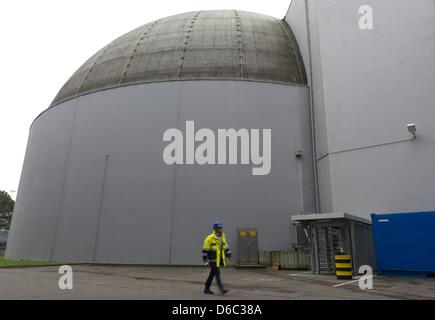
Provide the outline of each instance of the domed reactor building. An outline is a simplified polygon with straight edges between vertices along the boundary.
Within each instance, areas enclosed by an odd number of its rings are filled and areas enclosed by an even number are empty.
[[[177,15],[152,22],[120,37],[95,54],[69,79],[52,103],[32,124],[8,252],[8,259],[20,258],[65,261],[127,262],[187,264],[201,263],[202,239],[210,233],[213,220],[223,220],[229,242],[235,247],[236,227],[257,227],[262,248],[285,248],[288,244],[289,217],[291,213],[314,210],[309,94],[304,66],[295,38],[286,22],[268,16],[240,11],[200,11]],[[167,129],[177,128],[184,133],[184,150],[190,143],[185,126],[193,121],[195,133],[204,128],[215,134],[215,164],[189,164],[186,149],[183,164],[168,165],[164,160],[164,150],[170,143],[162,140]],[[242,145],[252,150],[254,142],[259,141],[259,156],[265,149],[263,143],[263,129],[271,129],[270,171],[260,175],[253,175],[253,168],[262,166],[242,162]],[[218,148],[218,129],[235,129],[239,134],[237,164],[219,164],[216,158],[224,156]],[[301,159],[295,156],[299,149],[305,151]],[[256,140],[250,129],[259,130]],[[248,141],[239,129],[246,129]],[[230,150],[228,137],[228,158]]]
[[[373,1],[369,0],[293,0],[284,19],[240,11],[202,11],[186,13],[151,22],[118,38],[90,58],[66,83],[49,107],[36,118],[31,127],[6,255],[8,259],[159,264],[201,264],[202,239],[210,232],[213,220],[223,221],[227,237],[237,259],[237,229],[245,227],[257,228],[259,250],[288,250],[291,246],[290,234],[291,216],[302,213],[348,212],[366,218],[373,212],[435,210],[435,121],[434,103],[435,99],[435,8],[432,0],[422,0],[417,7],[404,0]],[[374,29],[361,28],[361,7],[372,9]],[[406,128],[411,122],[417,126],[416,139]]]

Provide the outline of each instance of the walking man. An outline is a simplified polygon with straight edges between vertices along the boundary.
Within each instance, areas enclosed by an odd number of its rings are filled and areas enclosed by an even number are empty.
[[[204,294],[214,294],[210,289],[214,277],[216,277],[217,283],[220,290],[223,294],[229,291],[224,288],[220,275],[220,266],[226,266],[226,258],[231,258],[231,252],[226,241],[225,235],[223,232],[223,224],[218,221],[213,223],[213,233],[206,237],[204,241],[202,253],[203,253],[203,261],[208,264],[210,268],[210,272],[205,284]]]

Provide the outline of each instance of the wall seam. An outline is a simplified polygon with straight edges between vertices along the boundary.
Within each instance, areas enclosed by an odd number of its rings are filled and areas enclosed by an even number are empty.
[[[177,74],[179,79],[183,77],[181,75],[183,68],[183,63],[185,58],[185,54],[187,50],[188,44],[189,46],[189,41],[191,38],[193,29],[197,18],[201,12],[202,11],[197,11],[193,17],[191,21],[187,31],[185,32],[187,33],[185,37],[182,54],[179,60],[178,69]]]
[[[151,24],[151,25],[147,27],[145,31],[141,32],[139,36],[135,42],[128,58],[127,57],[127,62],[126,62],[122,72],[121,71],[121,76],[118,84],[121,85],[127,75],[127,70],[130,66],[130,63],[133,59],[137,50],[137,48],[140,44],[145,38],[145,37],[153,28],[160,20],[156,20],[156,21]]]
[[[174,222],[175,217],[176,205],[176,199],[177,177],[177,165],[176,163],[172,166],[174,166],[174,170],[173,174],[174,174],[172,183],[173,187],[172,198],[172,205],[170,223],[170,231],[169,252],[169,256],[168,263],[170,264],[172,263],[173,245]],[[181,130],[181,110],[182,106],[181,97],[181,89],[178,85],[178,103],[176,123],[176,127]]]
[[[105,154],[105,162],[104,166],[102,184],[100,198],[99,205],[99,209],[97,219],[96,233],[95,237],[93,255],[93,260],[95,263],[96,259],[98,246],[100,230],[100,224],[103,210],[104,200],[106,181],[108,168],[109,154]]]
[[[71,127],[71,131],[68,143],[67,150],[67,154],[65,163],[65,169],[61,189],[61,197],[59,203],[57,212],[58,212],[55,224],[54,236],[52,242],[51,250],[50,255],[50,261],[52,261],[54,256],[54,251],[58,235],[58,230],[60,222],[62,210],[63,205],[66,182],[68,174],[68,170],[70,162],[70,158],[73,141],[73,137],[75,129],[77,113],[78,105],[78,101],[75,102],[74,109],[73,118]]]

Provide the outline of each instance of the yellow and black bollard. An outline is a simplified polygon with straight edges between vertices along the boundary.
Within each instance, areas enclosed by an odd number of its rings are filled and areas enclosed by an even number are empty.
[[[351,256],[349,255],[336,255],[335,258],[335,267],[337,279],[344,280],[352,280],[352,269]]]

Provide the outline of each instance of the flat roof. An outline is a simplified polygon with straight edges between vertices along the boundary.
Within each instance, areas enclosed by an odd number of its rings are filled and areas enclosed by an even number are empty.
[[[291,220],[295,222],[321,221],[324,220],[345,219],[353,221],[371,225],[371,221],[360,217],[343,212],[337,212],[333,213],[327,213],[313,214],[309,214],[295,215],[291,217]]]

